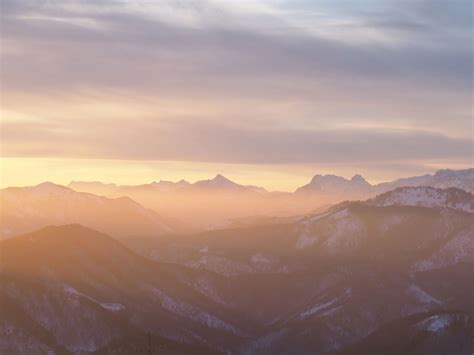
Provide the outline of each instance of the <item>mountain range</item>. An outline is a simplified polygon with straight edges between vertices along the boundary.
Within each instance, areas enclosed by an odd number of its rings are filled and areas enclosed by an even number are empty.
[[[155,212],[142,206],[128,197],[110,198],[95,195],[90,193],[78,192],[66,187],[47,182],[31,187],[10,187],[0,191],[0,237],[9,237],[51,225],[60,225],[78,223],[91,227],[115,236],[142,235],[153,235],[173,231],[167,222]]]
[[[399,179],[374,185],[370,184],[360,175],[355,175],[349,180],[333,175],[318,175],[314,176],[310,183],[297,189],[295,193],[310,194],[317,198],[328,198],[334,202],[339,202],[343,200],[363,199],[392,190],[399,187],[413,186],[426,186],[442,188],[456,187],[472,193],[474,192],[474,169],[456,170],[444,169],[446,170],[439,170],[432,175],[431,174]]]
[[[146,332],[153,332],[153,342],[163,350],[186,352],[192,347],[194,351],[206,346],[202,339],[211,335],[215,338],[224,341],[241,331],[220,317],[219,306],[205,295],[205,288],[200,293],[194,285],[205,279],[205,273],[198,274],[182,267],[152,262],[133,253],[113,239],[103,234],[79,225],[68,225],[56,227],[47,227],[36,232],[2,241],[0,245],[3,255],[1,274],[2,278],[1,289],[2,310],[6,310],[0,321],[0,347],[0,353],[87,353],[99,350],[106,352],[118,350],[131,354],[146,347]]]
[[[212,179],[190,183],[184,180],[175,183],[167,181],[154,182],[150,184],[132,186],[83,182],[72,182],[67,186],[77,191],[88,192],[113,198],[127,196],[158,213],[181,231],[185,225],[185,231],[197,232],[202,230],[213,229],[248,223],[250,218],[283,218],[307,214],[346,200],[363,200],[402,186],[428,186],[442,188],[456,187],[472,193],[474,189],[474,169],[456,170],[438,170],[434,175],[417,176],[374,185],[370,184],[361,175],[355,175],[350,180],[333,175],[315,175],[308,184],[296,189],[294,193],[273,191],[268,191],[261,187],[241,185],[230,180],[221,175],[217,175]]]
[[[318,192],[328,194],[335,193],[339,195],[348,194],[358,194],[365,197],[370,194],[378,194],[405,186],[428,186],[442,188],[457,187],[472,193],[474,189],[474,168],[460,170],[453,170],[449,169],[439,170],[432,174],[403,178],[388,182],[373,185],[368,182],[359,174],[354,175],[350,180],[334,175],[315,175],[309,183],[296,189],[295,193],[313,193]],[[199,190],[203,188],[225,191],[233,190],[243,192],[272,193],[261,187],[238,184],[217,173],[213,179],[198,181],[194,183],[190,183],[185,180],[181,180],[175,183],[170,181],[161,181],[143,185],[120,185],[95,182],[71,181],[67,186],[75,190],[101,195],[112,195],[131,190],[165,191],[188,190]],[[342,199],[350,199],[343,195]]]
[[[183,190],[191,191],[195,190],[200,191],[204,189],[211,191],[228,191],[251,192],[258,192],[263,193],[267,192],[264,188],[248,185],[240,185],[228,179],[221,174],[217,174],[214,178],[205,180],[200,180],[194,183],[191,183],[185,180],[181,180],[175,183],[171,181],[167,181],[161,180],[157,182],[155,181],[149,184],[139,185],[125,185],[107,184],[99,182],[94,182],[72,181],[67,186],[75,190],[89,192],[100,195],[108,195],[118,193],[121,191],[134,190],[160,191],[165,192]]]
[[[474,168],[465,170],[441,170],[432,175],[401,179],[392,182],[372,185],[359,175],[355,175],[351,180],[332,175],[316,175],[310,183],[297,189],[294,193],[280,192],[270,192],[260,187],[240,185],[220,175],[212,179],[190,183],[183,180],[176,183],[164,181],[143,185],[125,186],[95,182],[71,182],[67,187],[47,182],[33,187],[11,187],[0,190],[0,238],[5,238],[16,234],[29,232],[45,226],[78,223],[116,237],[145,236],[153,236],[162,234],[195,233],[200,231],[227,228],[238,226],[242,227],[267,223],[275,224],[297,219],[302,216],[324,210],[337,203],[348,200],[363,200],[403,186],[429,186],[443,188],[456,187],[473,193],[474,179]]]
[[[97,182],[72,182],[67,186],[75,190],[88,192],[113,198],[126,196],[155,211],[166,219],[179,221],[177,225],[186,226],[188,231],[218,228],[228,223],[233,219],[264,215],[290,215],[294,209],[293,203],[287,204],[288,198],[281,198],[281,194],[269,193],[265,189],[253,186],[246,186],[235,183],[221,175],[217,175],[213,179],[203,180],[193,183],[182,180],[178,182],[161,181],[143,185],[127,186],[104,184]]]
[[[285,222],[234,229],[216,230],[193,234],[124,238],[120,242],[99,232],[77,225],[47,227],[35,232],[1,241],[2,260],[0,298],[6,313],[0,321],[0,353],[7,353],[20,349],[25,353],[133,353],[146,352],[149,340],[152,353],[201,354],[237,353],[242,354],[401,354],[471,354],[473,349],[474,313],[474,195],[458,188],[402,187],[365,201],[344,202],[319,213],[310,214]]]

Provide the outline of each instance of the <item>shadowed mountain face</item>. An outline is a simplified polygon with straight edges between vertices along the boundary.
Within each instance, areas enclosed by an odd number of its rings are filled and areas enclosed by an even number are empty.
[[[86,226],[100,230],[115,236],[144,235],[152,235],[169,232],[172,230],[166,221],[153,211],[145,208],[127,197],[115,198],[100,197],[89,193],[77,192],[69,188],[50,183],[44,183],[33,187],[13,188],[13,187],[0,190],[0,237],[9,237],[16,234],[28,232],[49,225],[60,225],[72,223],[80,223]]]
[[[175,349],[186,349],[186,344],[179,346],[185,341],[199,349],[207,343],[201,339],[212,338],[217,352],[220,342],[231,344],[245,333],[232,321],[225,320],[233,314],[228,312],[223,316],[224,308],[206,295],[206,271],[200,274],[182,267],[156,263],[136,255],[108,236],[77,225],[57,227],[48,227],[37,232],[3,241],[0,246],[2,252],[1,289],[2,302],[9,310],[7,317],[2,319],[1,334],[11,334],[0,341],[0,349],[2,353],[8,349],[24,349],[31,344],[31,348],[39,348],[75,352],[91,352],[116,346],[120,349],[123,339],[138,339],[136,346],[144,345],[146,332],[151,332],[160,339],[168,338],[158,344]],[[199,284],[201,288],[192,285]]]
[[[383,326],[372,334],[348,348],[333,354],[343,355],[385,354],[389,355],[408,354],[448,354],[471,355],[474,348],[474,340],[472,336],[474,329],[474,314],[456,311],[434,311],[414,315],[391,322]]]
[[[434,208],[449,208],[474,213],[474,200],[472,194],[461,189],[455,188],[442,189],[429,187],[402,187],[380,195],[367,202],[367,204],[377,206],[388,206],[392,205],[409,206],[416,206]]]
[[[332,257],[355,256],[364,257],[369,254],[372,260],[381,256],[381,261],[387,261],[381,253],[386,252],[394,257],[407,258],[406,252],[414,252],[420,244],[435,242],[440,234],[441,240],[456,232],[468,227],[472,224],[472,205],[474,201],[474,195],[458,189],[444,189],[426,188],[401,188],[364,202],[349,202],[340,204],[320,214],[310,215],[295,221],[284,224],[259,226],[252,228],[211,231],[195,235],[180,236],[166,235],[156,238],[129,238],[125,242],[155,258],[210,269],[215,265],[222,265],[218,262],[220,256],[236,267],[231,273],[240,273],[239,270],[245,270],[249,273],[280,269],[284,272],[289,272],[288,268],[297,270],[302,262],[310,263],[315,260],[320,263],[322,259],[337,260]],[[389,243],[393,243],[392,248],[399,244],[400,252],[391,248]],[[228,272],[224,270],[212,270],[224,274]],[[147,243],[158,245],[156,249]],[[376,254],[374,248],[380,249]]]
[[[169,236],[124,239],[126,244],[133,252],[107,236],[78,226],[47,228],[35,233],[3,241],[0,245],[3,254],[1,298],[11,311],[1,327],[2,334],[16,334],[2,340],[0,350],[26,344],[34,348],[75,351],[106,351],[112,349],[130,353],[128,346],[141,347],[149,331],[155,342],[172,352],[193,353],[218,353],[225,350],[237,353],[262,354],[321,354],[340,351],[350,354],[379,354],[381,349],[390,349],[401,334],[403,339],[393,348],[408,354],[429,353],[441,341],[443,354],[451,354],[455,342],[463,352],[472,345],[470,320],[474,311],[474,216],[470,211],[474,196],[456,189],[411,188],[399,189],[366,202],[343,203],[327,211],[284,224],[208,232],[195,235]]]
[[[315,175],[310,183],[297,189],[294,193],[270,192],[260,187],[239,185],[220,175],[212,179],[200,181],[192,184],[183,180],[176,183],[166,181],[154,182],[150,184],[135,186],[121,186],[113,184],[102,184],[98,182],[71,182],[68,186],[73,189],[111,197],[127,196],[167,218],[183,221],[188,230],[219,229],[248,222],[250,218],[286,217],[310,213],[322,207],[348,200],[362,200],[404,186],[428,186],[442,188],[457,187],[469,192],[474,192],[474,168],[465,170],[440,170],[434,174],[396,180],[392,182],[372,185],[359,175],[355,175],[351,180],[332,175]]]

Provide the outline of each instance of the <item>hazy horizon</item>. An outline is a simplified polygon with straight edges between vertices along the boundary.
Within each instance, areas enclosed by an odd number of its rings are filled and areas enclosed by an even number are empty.
[[[374,180],[358,171],[350,172],[350,168],[339,170],[341,174],[336,173],[328,169],[319,171],[311,174],[312,167],[305,167],[298,175],[290,173],[286,174],[277,170],[269,169],[265,166],[257,168],[250,177],[246,174],[237,166],[226,167],[219,166],[217,171],[213,172],[194,170],[190,167],[183,169],[183,174],[189,173],[192,178],[182,175],[177,175],[176,171],[171,172],[157,168],[155,173],[149,172],[147,181],[143,178],[129,177],[135,172],[123,168],[128,172],[127,176],[111,176],[109,170],[105,173],[94,175],[68,172],[70,173],[59,177],[54,174],[50,175],[46,174],[37,177],[27,176],[23,179],[5,177],[7,169],[13,176],[16,168],[4,169],[3,175],[0,179],[0,188],[34,186],[46,182],[50,182],[60,185],[66,186],[72,182],[96,182],[126,186],[138,186],[163,181],[176,183],[183,180],[192,183],[205,180],[210,180],[220,175],[240,185],[250,185],[264,188],[268,191],[293,192],[298,188],[309,183],[315,175],[334,175],[349,180],[356,175],[361,175],[366,181],[372,185],[394,181],[399,179],[432,174],[439,170],[450,169],[455,170],[472,169],[474,166],[448,167],[434,167],[430,169],[416,169],[414,175],[406,175],[384,174],[385,179]],[[137,163],[152,170],[155,164],[147,162]],[[87,167],[91,168],[91,160],[86,161]],[[21,169],[26,168],[23,163]],[[69,180],[69,176],[75,177]],[[276,182],[271,180],[277,178]],[[304,175],[305,171],[309,175]]]
[[[97,180],[129,184],[146,183],[158,177],[168,180],[199,180],[219,172],[235,180],[260,185],[272,190],[291,191],[316,173],[348,176],[360,173],[373,183],[433,172],[439,168],[464,168],[473,166],[472,79],[472,22],[471,3],[466,0],[451,1],[447,7],[440,1],[366,1],[357,5],[342,1],[263,1],[259,2],[199,1],[128,2],[105,0],[97,3],[74,1],[51,2],[6,0],[1,2],[1,141],[0,146],[1,186],[30,185],[48,179],[62,184],[69,180]],[[24,174],[24,170],[34,170],[35,174]]]

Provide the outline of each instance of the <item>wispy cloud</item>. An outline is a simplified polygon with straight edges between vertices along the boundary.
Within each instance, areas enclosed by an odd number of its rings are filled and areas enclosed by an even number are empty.
[[[472,140],[463,138],[452,138],[445,135],[421,131],[405,130],[386,130],[380,129],[330,130],[256,129],[221,125],[214,122],[201,122],[181,124],[150,121],[138,124],[132,121],[124,122],[117,126],[113,121],[106,125],[102,124],[91,130],[87,124],[72,126],[53,126],[43,123],[24,123],[12,122],[4,124],[5,144],[4,156],[34,156],[123,159],[130,160],[169,160],[249,164],[307,164],[358,162],[421,160],[460,158],[469,159],[472,155]]]
[[[207,1],[142,1],[132,2],[105,0],[94,2],[66,1],[6,1],[2,2],[2,87],[5,118],[13,111],[20,117],[37,117],[33,122],[16,119],[4,120],[2,154],[12,156],[87,156],[132,159],[176,159],[194,161],[289,163],[386,159],[409,159],[461,158],[472,154],[472,6],[470,1],[379,1],[265,1],[253,2]],[[91,95],[96,102],[88,106]]]

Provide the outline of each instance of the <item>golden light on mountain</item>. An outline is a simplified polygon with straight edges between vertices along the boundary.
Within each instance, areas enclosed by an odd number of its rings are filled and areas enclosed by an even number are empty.
[[[0,0],[0,354],[140,354],[423,355],[474,355],[474,234],[473,1],[466,0],[357,0],[270,0],[248,1],[210,0],[60,0]]]

